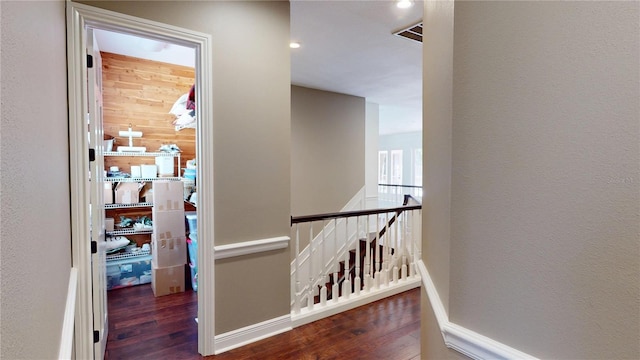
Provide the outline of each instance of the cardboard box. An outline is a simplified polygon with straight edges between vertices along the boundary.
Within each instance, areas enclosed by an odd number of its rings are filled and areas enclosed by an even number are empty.
[[[113,184],[110,182],[105,182],[104,185],[104,203],[107,204],[112,204],[114,203]]]
[[[114,230],[115,221],[114,218],[105,218],[105,231],[109,232]]]
[[[185,219],[183,210],[163,211],[156,210],[155,207],[152,211],[153,231],[156,240],[163,240],[177,238],[185,238]]]
[[[174,158],[166,156],[159,156],[155,158],[155,163],[158,168],[158,173],[160,177],[167,177],[165,176],[174,177]]]
[[[155,165],[144,165],[144,164],[140,166],[141,168],[141,176],[144,178],[153,178],[157,177],[157,166]]]
[[[157,297],[176,293],[185,292],[185,264],[170,267],[158,268],[152,266],[152,289],[155,297]]]
[[[185,237],[180,237],[157,240],[154,233],[152,236],[151,248],[152,246],[152,260],[153,266],[157,268],[174,266],[187,264],[187,246]]]
[[[153,190],[151,184],[145,184],[144,188],[140,191],[140,201],[142,202],[153,203]]]
[[[184,210],[183,187],[183,183],[179,181],[158,180],[153,182],[153,187],[154,211]]]
[[[115,194],[115,199],[116,203],[121,204],[132,204],[139,203],[139,191],[144,185],[144,183],[130,182],[119,182],[116,187]]]

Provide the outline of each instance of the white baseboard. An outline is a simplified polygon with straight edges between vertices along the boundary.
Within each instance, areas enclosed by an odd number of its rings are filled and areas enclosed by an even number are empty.
[[[415,278],[404,280],[395,285],[391,285],[388,287],[383,287],[377,290],[372,290],[367,293],[362,293],[357,297],[352,297],[348,299],[340,298],[335,304],[331,300],[327,301],[327,306],[322,307],[318,304],[315,305],[314,310],[302,309],[301,313],[296,315],[291,316],[292,326],[297,327],[358,307],[391,296],[395,295],[408,290],[420,287],[421,283],[420,278],[416,276]]]
[[[269,320],[242,328],[218,335],[214,336],[215,350],[215,355],[267,338],[290,330],[292,329],[290,315],[285,315],[280,317]]]
[[[446,311],[428,271],[423,261],[421,259],[418,263],[419,272],[422,279],[422,284],[426,292],[435,315],[446,346],[463,354],[473,359],[494,359],[498,360],[519,359],[538,359],[532,356],[468,329],[450,322]]]

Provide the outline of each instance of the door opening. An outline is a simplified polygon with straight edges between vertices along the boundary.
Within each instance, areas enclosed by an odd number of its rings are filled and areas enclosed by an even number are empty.
[[[114,85],[113,79],[102,78],[103,84],[99,86],[100,79],[88,69],[94,69],[92,49],[93,32],[107,31],[134,35],[139,38],[187,48],[194,54],[193,87],[196,107],[192,112],[194,122],[192,156],[187,156],[181,164],[179,155],[166,155],[172,159],[178,158],[177,164],[168,166],[164,156],[153,156],[150,161],[160,161],[145,168],[171,168],[175,173],[171,178],[181,183],[181,168],[187,168],[186,160],[198,159],[190,164],[200,176],[197,191],[199,203],[195,219],[213,219],[213,180],[201,175],[212,173],[212,147],[209,141],[195,141],[195,139],[212,139],[212,113],[203,99],[210,99],[211,89],[210,36],[203,34],[80,4],[68,3],[68,45],[71,183],[73,265],[78,268],[79,279],[75,345],[77,358],[103,359],[108,317],[105,301],[107,284],[103,257],[91,255],[92,250],[107,251],[105,236],[110,223],[105,224],[105,184],[111,185],[115,182],[103,176],[118,166],[102,162],[105,155],[121,158],[109,137],[137,134],[141,129],[133,129],[133,118],[124,130],[121,125],[100,124],[105,102],[100,101],[101,89]],[[198,221],[198,319],[198,352],[204,355],[213,354],[213,257],[207,257],[202,254],[213,254],[213,224]],[[117,182],[127,184],[119,194],[128,200],[120,200],[119,204],[129,203],[133,209],[140,204],[139,199],[131,199],[137,194],[129,188],[138,183],[137,168],[133,161],[127,165],[129,180]],[[136,160],[149,154],[142,154],[143,143],[132,146],[130,137],[123,145]],[[154,152],[161,151],[160,146],[172,146],[171,136],[166,136],[162,144],[148,144]],[[98,160],[90,173],[85,172],[90,153],[96,155]],[[141,123],[138,127],[149,130],[148,124]],[[137,224],[150,225],[144,219]],[[145,243],[142,239],[140,248],[145,249]],[[144,103],[139,95],[136,101]],[[87,120],[91,131],[87,133]],[[135,235],[143,235],[136,229]],[[141,94],[145,89],[138,89]],[[146,177],[139,173],[141,179]],[[149,78],[150,83],[156,80]]]
[[[95,34],[94,68],[102,86],[95,91],[96,99],[103,109],[101,120],[104,137],[103,163],[107,176],[104,180],[106,236],[106,274],[107,298],[110,304],[130,303],[122,297],[134,297],[150,304],[155,301],[154,296],[170,296],[181,299],[174,304],[186,313],[182,323],[188,329],[197,328],[195,311],[187,320],[186,308],[194,308],[193,298],[197,289],[197,222],[196,149],[195,88],[195,49],[167,42],[101,29],[91,29]],[[173,208],[154,202],[154,196],[172,200]],[[118,333],[108,338],[113,348],[118,348]],[[118,289],[145,284],[144,291]],[[118,332],[131,332],[127,326]],[[205,176],[200,176],[199,181],[206,181]],[[186,227],[185,217],[191,219]],[[173,295],[185,292],[193,294]],[[119,319],[128,317],[120,314]]]

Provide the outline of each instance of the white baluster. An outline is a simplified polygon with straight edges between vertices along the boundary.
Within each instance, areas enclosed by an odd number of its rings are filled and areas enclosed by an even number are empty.
[[[342,285],[342,296],[346,299],[350,298],[351,291],[350,268],[350,264],[349,257],[350,255],[348,247],[349,241],[348,218],[345,218],[345,236],[346,234],[345,241],[345,252],[344,279],[345,279]]]
[[[326,305],[327,298],[327,294],[326,281],[327,278],[325,270],[326,262],[325,254],[326,238],[326,224],[323,219],[322,226],[323,224],[322,230],[322,234],[321,257],[321,263],[320,270],[318,276],[320,282],[322,286],[320,290],[320,301],[323,307]]]
[[[313,238],[313,224],[314,223],[310,222],[309,241],[309,271],[308,294],[308,301],[307,305],[309,310],[313,310],[314,304],[314,269]]]
[[[415,242],[420,239],[416,239],[416,235],[415,231],[416,226],[415,219],[416,211],[412,211],[410,218],[410,227],[409,231],[411,235],[409,250],[409,256],[410,260],[409,269],[409,277],[412,278],[416,275],[416,271],[415,266],[417,260],[415,256]]]
[[[333,266],[334,270],[333,274],[332,295],[332,302],[336,303],[338,301],[339,293],[338,276],[339,264],[338,257],[339,251],[337,239],[337,220],[335,217],[333,220],[333,237],[334,243]]]
[[[370,290],[371,282],[371,278],[370,265],[371,261],[370,252],[370,234],[369,221],[370,215],[367,215],[366,220],[365,248],[365,255],[363,267],[364,275],[364,289],[366,293]]]
[[[295,252],[296,256],[295,261],[295,283],[294,306],[294,314],[299,314],[301,307],[301,294],[299,274],[300,272],[300,253],[299,228],[298,224],[295,224]]]
[[[380,250],[379,252],[380,246],[380,215],[377,215],[376,218],[377,229],[376,234],[376,241],[375,245],[372,250],[374,258],[373,275],[373,281],[374,279],[373,285],[375,289],[378,289],[380,285]]]
[[[402,235],[401,256],[402,260],[401,271],[401,279],[406,280],[407,278],[407,263],[406,248],[408,244],[407,241],[408,241],[407,230],[408,226],[407,221],[407,212],[403,212],[403,220],[402,229],[403,237]]]
[[[355,251],[355,269],[354,286],[355,294],[356,296],[360,295],[361,288],[360,265],[361,262],[360,257],[360,238],[358,230],[357,235]],[[360,229],[360,217],[358,216],[356,220],[357,229]]]
[[[398,252],[400,251],[400,247],[399,230],[401,213],[396,212],[395,216],[396,220],[394,223],[394,240],[392,244],[393,248],[392,262],[393,270],[393,284],[397,284],[399,278],[398,257]]]
[[[386,230],[384,235],[384,239],[382,239],[382,248],[381,252],[382,260],[381,285],[388,286],[389,284],[389,258],[390,248],[388,242],[391,236],[392,232],[389,226],[389,215],[388,211],[385,215],[385,222]]]
[[[415,245],[416,258],[414,262],[414,270],[416,274],[416,276],[418,276],[417,269],[417,264],[422,255],[421,248],[421,228],[422,230],[421,224],[422,218],[421,213],[421,209],[415,210],[416,214],[416,221],[415,226],[416,228]]]

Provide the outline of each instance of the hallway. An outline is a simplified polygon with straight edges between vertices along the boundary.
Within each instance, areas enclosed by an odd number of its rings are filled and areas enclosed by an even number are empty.
[[[415,289],[297,328],[285,333],[214,356],[206,357],[206,359],[358,359],[413,360],[420,359],[420,289]],[[197,294],[191,291],[157,298],[153,297],[149,284],[110,291],[109,296],[109,338],[107,346],[106,359],[203,359],[197,352],[197,325],[194,319],[197,308]]]

